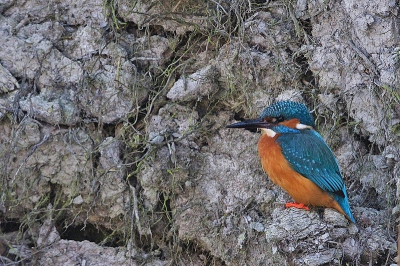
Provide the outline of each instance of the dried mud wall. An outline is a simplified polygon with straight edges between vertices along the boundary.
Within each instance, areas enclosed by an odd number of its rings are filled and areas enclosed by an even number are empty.
[[[166,0],[130,1],[126,0],[54,1],[31,0],[25,1],[0,0],[0,265],[390,265],[396,263],[396,245],[400,190],[400,88],[399,81],[400,51],[398,1],[361,1],[349,0],[337,1],[291,0],[273,1],[216,1]],[[351,224],[341,215],[330,209],[313,208],[309,211],[283,208],[290,197],[268,179],[261,169],[256,148],[259,133],[226,129],[225,125],[241,119],[257,117],[263,108],[275,101],[288,99],[305,103],[312,111],[319,130],[336,155],[342,170],[357,225]]]

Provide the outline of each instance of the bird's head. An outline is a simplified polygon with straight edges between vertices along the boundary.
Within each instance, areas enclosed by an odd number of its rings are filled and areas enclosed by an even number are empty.
[[[247,120],[229,125],[228,124],[227,128],[241,128],[254,129],[258,128],[270,136],[275,136],[276,133],[288,133],[294,130],[298,130],[302,129],[311,128],[309,129],[315,128],[315,124],[312,115],[304,104],[298,102],[288,101],[281,101],[273,104],[265,108],[262,112],[259,118],[251,120]]]

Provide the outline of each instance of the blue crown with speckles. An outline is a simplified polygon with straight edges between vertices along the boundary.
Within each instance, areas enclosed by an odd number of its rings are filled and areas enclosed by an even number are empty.
[[[306,125],[311,126],[315,128],[315,123],[313,118],[311,114],[307,108],[304,104],[298,102],[288,101],[281,101],[273,104],[269,106],[263,110],[260,116],[263,119],[267,117],[274,117],[276,118],[282,116],[284,120],[288,120],[296,118],[300,120],[300,123]]]

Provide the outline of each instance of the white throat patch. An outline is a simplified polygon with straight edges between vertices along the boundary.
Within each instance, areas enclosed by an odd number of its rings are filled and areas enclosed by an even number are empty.
[[[274,136],[275,138],[276,132],[271,129],[265,128],[261,128],[261,131],[269,137],[273,138]]]
[[[300,129],[298,130],[305,129],[314,129],[310,126],[299,123],[296,125],[296,129]]]

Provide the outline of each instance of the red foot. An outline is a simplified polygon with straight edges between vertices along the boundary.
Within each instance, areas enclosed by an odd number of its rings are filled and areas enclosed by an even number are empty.
[[[286,203],[285,206],[287,208],[294,207],[299,209],[303,209],[309,211],[311,210],[308,207],[302,203],[298,203],[292,202],[294,203]]]

